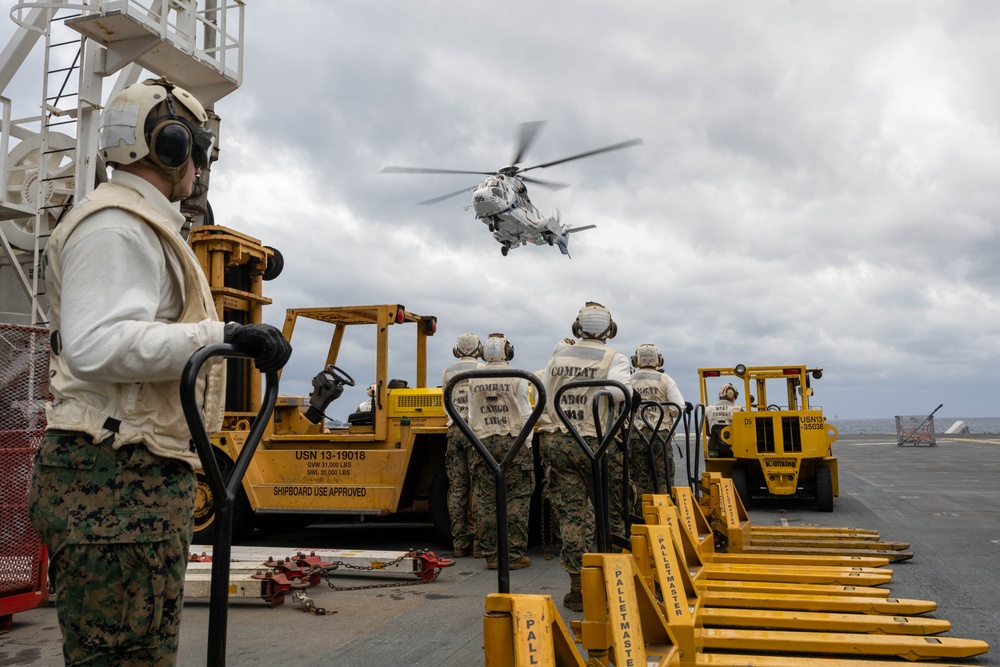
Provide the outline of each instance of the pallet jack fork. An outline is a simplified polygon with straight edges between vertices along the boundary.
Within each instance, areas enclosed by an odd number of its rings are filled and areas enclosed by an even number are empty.
[[[935,619],[908,617],[902,614],[934,610],[934,602],[889,599],[887,589],[832,585],[802,585],[791,580],[797,567],[774,568],[786,573],[788,583],[755,587],[745,582],[733,581],[731,588],[716,588],[710,578],[712,566],[690,561],[693,551],[688,534],[677,525],[675,521],[659,525],[634,526],[632,537],[633,552],[636,566],[651,590],[661,590],[664,600],[673,599],[678,605],[685,601],[695,615],[697,627],[770,628],[796,630],[919,635],[937,634],[951,629],[948,622]],[[851,568],[832,567],[830,571],[843,571]],[[875,595],[875,591],[884,592],[884,596]],[[805,578],[814,576],[808,571]]]
[[[894,562],[911,559],[914,555],[907,550],[910,544],[878,541],[878,534],[866,534],[853,529],[827,529],[823,531],[804,531],[799,528],[792,528],[784,537],[773,537],[773,533],[779,529],[774,527],[765,532],[754,531],[746,511],[730,479],[724,477],[719,473],[706,473],[702,477],[702,485],[708,492],[702,496],[699,503],[717,538],[729,552],[757,554],[848,556],[883,556]]]
[[[884,556],[860,555],[840,555],[834,554],[816,555],[787,553],[783,554],[737,553],[716,550],[715,535],[701,507],[695,500],[691,488],[678,486],[673,489],[673,498],[665,495],[645,495],[646,523],[658,523],[655,513],[660,506],[674,506],[680,514],[681,524],[690,535],[702,560],[706,562],[721,563],[764,563],[794,565],[836,565],[856,567],[881,567],[889,564],[890,559]],[[836,531],[845,529],[832,528],[825,530]],[[873,536],[877,539],[879,533],[875,532]],[[647,513],[654,511],[652,517]]]
[[[988,651],[988,645],[982,641],[937,637],[847,633],[713,629],[699,626],[699,602],[690,603],[684,591],[666,589],[662,604],[647,584],[630,554],[585,554],[582,574],[584,597],[584,619],[571,623],[575,641],[587,651],[586,661],[571,648],[566,629],[549,596],[496,594],[488,596],[484,628],[486,667],[533,665],[560,667],[596,667],[610,665],[640,665],[666,667],[896,667],[913,664],[909,661],[973,657]],[[897,657],[903,660],[863,661],[822,657],[829,655]]]
[[[681,522],[677,508],[669,503],[669,498],[663,497],[667,503],[655,505],[647,501],[645,505],[646,524],[633,526],[632,542],[634,547],[636,534],[644,535],[655,526],[663,526],[669,529],[675,548],[684,560],[687,571],[697,574],[704,583],[725,579],[736,579],[743,583],[758,582],[772,585],[817,585],[836,586],[849,590],[865,587],[873,587],[891,582],[893,574],[891,569],[879,567],[869,567],[855,564],[843,565],[837,562],[827,563],[817,558],[815,563],[803,557],[793,558],[787,563],[766,560],[756,561],[752,555],[740,562],[715,562],[709,558],[704,558],[695,543],[695,539]]]
[[[677,664],[683,666],[703,664],[701,657],[718,650],[795,654],[801,656],[799,664],[844,665],[849,662],[817,657],[830,654],[894,657],[910,660],[967,658],[987,652],[989,646],[983,641],[942,637],[776,630],[720,629],[702,627],[704,617],[700,600],[690,598],[676,575],[684,573],[674,561],[673,585],[662,589],[663,603],[658,601],[630,555],[586,554],[582,573],[584,596],[584,620],[571,626],[580,631],[578,636],[591,658],[613,654],[615,664],[645,664],[637,657],[646,657],[649,664]],[[727,655],[723,660],[734,660],[732,664],[753,665],[759,656],[745,655],[739,656]],[[638,645],[648,641],[646,656],[637,656]],[[666,527],[661,527],[661,538],[669,540]],[[666,571],[666,561],[656,563]],[[654,619],[644,618],[649,613],[656,614]],[[660,632],[660,627],[666,631],[666,638]]]

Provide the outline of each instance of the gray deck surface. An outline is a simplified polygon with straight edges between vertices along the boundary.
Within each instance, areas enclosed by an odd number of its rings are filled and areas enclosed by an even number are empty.
[[[993,647],[989,654],[964,664],[1000,667],[1000,436],[939,436],[938,447],[897,447],[894,436],[847,436],[833,447],[840,461],[840,494],[832,514],[816,512],[807,502],[760,502],[749,511],[755,525],[810,524],[878,529],[885,540],[910,542],[914,560],[893,565],[894,579],[888,586],[894,597],[929,599],[939,603],[934,616],[952,622],[951,636],[987,640]],[[360,665],[375,667],[394,665],[461,666],[483,664],[482,619],[484,595],[497,589],[497,576],[479,560],[464,557],[430,584],[355,591],[334,591],[324,584],[309,591],[316,604],[336,613],[316,617],[289,602],[273,610],[260,601],[242,600],[231,603],[228,621],[227,665],[303,666]],[[430,525],[317,526],[291,535],[257,540],[252,544],[300,547],[399,550],[436,547]],[[15,614],[12,632],[0,637],[0,666],[62,664],[55,610],[51,607]],[[569,584],[556,559],[548,560],[535,548],[532,567],[511,573],[511,592],[550,594],[560,603]],[[191,601],[185,606],[179,666],[190,667],[206,664],[208,601]],[[376,581],[355,577],[336,580],[346,585]],[[565,621],[583,616],[563,609]]]

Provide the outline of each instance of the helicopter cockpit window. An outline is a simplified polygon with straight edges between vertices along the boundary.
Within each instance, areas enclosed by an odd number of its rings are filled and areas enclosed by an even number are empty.
[[[506,188],[504,184],[499,180],[495,178],[489,178],[486,183],[488,187],[490,187],[492,194],[498,197],[504,197]]]

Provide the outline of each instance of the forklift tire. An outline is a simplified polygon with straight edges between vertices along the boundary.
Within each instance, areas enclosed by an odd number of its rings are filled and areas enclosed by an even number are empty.
[[[207,477],[203,470],[197,470],[196,475],[197,491],[194,515],[194,527],[193,544],[210,545],[214,543],[215,531],[215,512],[214,501]],[[231,538],[233,543],[247,537],[252,532],[254,517],[254,513],[245,491],[241,486],[234,499],[232,513],[232,534]],[[223,477],[227,478],[234,464],[224,453],[216,449],[215,454],[220,466]]]
[[[748,481],[747,472],[743,466],[733,466],[731,473],[731,477],[733,485],[743,504],[744,508],[749,508],[751,500]]]
[[[446,548],[450,549],[452,545],[451,523],[448,505],[449,480],[445,469],[443,465],[435,474],[431,485],[429,502],[431,518],[442,544]]]
[[[832,512],[834,501],[832,477],[832,473],[828,465],[816,465],[816,477],[815,481],[817,509],[822,512]]]
[[[262,276],[263,280],[268,281],[276,279],[282,272],[284,264],[283,255],[276,248],[269,246],[263,246],[266,248],[272,250],[273,254],[268,260]]]

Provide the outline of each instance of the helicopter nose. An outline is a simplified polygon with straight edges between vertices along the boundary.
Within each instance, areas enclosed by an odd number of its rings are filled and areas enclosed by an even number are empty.
[[[502,203],[501,198],[494,193],[490,187],[480,187],[473,193],[473,205],[478,217],[483,217],[500,213],[502,209]]]

